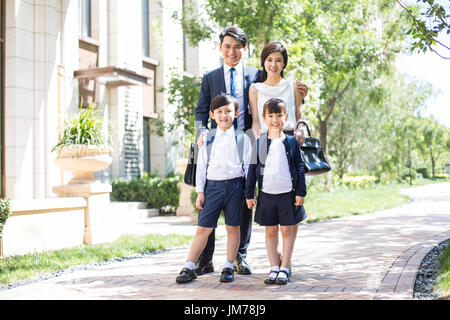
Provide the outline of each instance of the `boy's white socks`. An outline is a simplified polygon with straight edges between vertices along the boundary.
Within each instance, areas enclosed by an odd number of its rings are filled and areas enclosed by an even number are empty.
[[[224,266],[224,268],[228,268],[233,269],[234,264],[232,263],[234,262],[228,262],[230,261],[226,260]]]
[[[191,270],[194,270],[195,266],[195,263],[191,261],[186,261],[185,266],[187,268]]]

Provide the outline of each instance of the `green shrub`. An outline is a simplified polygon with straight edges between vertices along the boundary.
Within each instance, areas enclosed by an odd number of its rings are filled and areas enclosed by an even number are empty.
[[[149,208],[156,208],[160,209],[164,207],[170,207],[175,211],[179,204],[179,200],[180,190],[177,184],[181,181],[179,176],[166,178],[144,175],[144,177],[127,180],[120,178],[111,180],[110,183],[112,185],[111,200],[118,201],[130,201],[147,202]]]
[[[437,179],[448,179],[449,177],[449,175],[444,173],[439,173],[441,174],[436,174],[434,178]]]
[[[416,171],[417,173],[422,175],[423,178],[430,178],[429,174],[428,173],[428,169],[426,168],[417,168]]]
[[[353,190],[354,189],[364,189],[373,188],[377,179],[375,176],[344,176],[342,182],[343,185],[349,189]]]
[[[0,238],[2,238],[3,227],[9,217],[10,213],[10,199],[0,199]]]

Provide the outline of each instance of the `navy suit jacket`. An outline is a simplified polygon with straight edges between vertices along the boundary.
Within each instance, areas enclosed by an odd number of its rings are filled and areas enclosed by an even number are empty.
[[[223,66],[207,73],[203,77],[198,101],[195,113],[195,121],[201,121],[201,128],[208,128],[208,125],[210,106],[211,101],[218,95],[226,92],[226,88],[224,76],[224,69]],[[261,70],[255,69],[257,68],[243,65],[243,84],[244,90],[243,94],[244,102],[244,130],[250,129],[252,125],[252,119],[249,110],[248,95],[250,86],[252,83],[259,82]],[[216,128],[217,126],[216,122],[211,118],[211,129]]]

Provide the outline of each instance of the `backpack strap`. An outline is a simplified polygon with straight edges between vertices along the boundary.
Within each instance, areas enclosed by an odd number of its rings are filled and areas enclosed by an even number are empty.
[[[262,133],[258,139],[257,140],[257,150],[258,160],[261,164],[265,165],[265,163],[267,156],[268,149],[267,146],[267,133]]]
[[[244,131],[241,129],[236,129],[235,132],[235,138],[239,156],[240,162],[242,165],[244,162],[243,158],[244,148]]]
[[[213,129],[209,131],[206,138],[207,158],[207,164],[209,164],[210,160],[212,145],[213,141],[214,141],[217,129]]]

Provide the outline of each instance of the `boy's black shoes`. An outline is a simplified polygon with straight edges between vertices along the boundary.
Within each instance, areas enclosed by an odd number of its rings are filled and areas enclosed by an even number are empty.
[[[251,274],[251,272],[250,268],[244,259],[244,258],[237,257],[234,263],[234,270],[238,272],[238,274],[246,275]]]
[[[196,275],[202,275],[206,273],[209,273],[214,272],[214,269],[212,261],[208,261],[207,263],[200,263],[198,260],[194,268]]]
[[[194,270],[191,270],[185,267],[185,269],[184,267],[178,276],[177,275],[176,282],[179,283],[186,283],[191,281],[197,278],[195,273]]]
[[[220,282],[232,282],[234,279],[234,270],[231,268],[224,268],[222,271],[221,277],[220,278]]]

